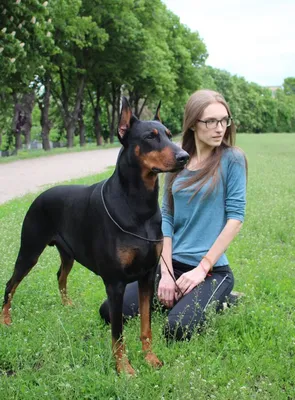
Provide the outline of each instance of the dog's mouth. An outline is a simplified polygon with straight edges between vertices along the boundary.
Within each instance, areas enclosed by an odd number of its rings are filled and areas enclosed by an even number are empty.
[[[186,163],[181,164],[183,165],[174,165],[173,167],[163,170],[165,169],[162,169],[155,167],[152,168],[152,172],[156,174],[161,173],[172,172],[176,172],[182,170],[186,164]]]

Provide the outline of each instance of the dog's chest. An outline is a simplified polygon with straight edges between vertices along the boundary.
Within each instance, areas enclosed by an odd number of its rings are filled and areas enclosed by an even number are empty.
[[[151,269],[154,268],[160,257],[162,249],[162,242],[157,242],[155,243],[146,243],[141,246],[124,246],[118,247],[117,252],[117,258],[119,261],[122,269],[124,273],[128,276],[140,276]]]

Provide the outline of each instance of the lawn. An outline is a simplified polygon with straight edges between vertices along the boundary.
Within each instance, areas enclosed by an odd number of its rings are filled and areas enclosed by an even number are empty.
[[[8,163],[19,160],[51,156],[61,154],[65,154],[74,152],[78,152],[95,150],[106,149],[114,147],[117,147],[121,144],[116,139],[113,143],[103,144],[98,146],[94,143],[88,143],[82,147],[78,145],[71,148],[64,147],[60,148],[54,148],[49,151],[45,151],[42,149],[23,149],[18,151],[17,155],[6,157],[0,157],[0,164]]]
[[[128,323],[125,330],[126,342],[130,360],[137,373],[137,377],[116,376],[111,350],[110,326],[104,325],[98,313],[99,306],[105,298],[105,291],[101,279],[76,263],[69,279],[69,293],[74,303],[74,307],[62,307],[58,293],[56,275],[59,265],[59,258],[56,249],[48,248],[40,258],[38,264],[21,284],[14,298],[12,315],[14,324],[9,328],[0,326],[0,399],[21,400],[42,399],[63,400],[86,399],[125,399],[196,399],[200,400],[215,399],[220,400],[243,399],[276,400],[295,399],[295,317],[294,313],[295,291],[295,134],[270,134],[266,135],[239,135],[238,144],[246,152],[249,164],[247,207],[245,223],[241,232],[227,252],[236,278],[235,289],[244,292],[245,296],[237,307],[231,308],[218,315],[210,313],[204,331],[200,334],[196,333],[190,342],[174,343],[167,345],[162,334],[165,316],[156,311],[152,317],[155,352],[164,363],[163,369],[155,371],[144,363],[139,338],[140,326],[138,317]],[[18,250],[21,224],[27,209],[36,194],[12,201],[0,206],[0,289],[4,292],[5,283],[9,279]],[[99,175],[78,180],[74,183],[92,183],[109,175],[109,171]]]

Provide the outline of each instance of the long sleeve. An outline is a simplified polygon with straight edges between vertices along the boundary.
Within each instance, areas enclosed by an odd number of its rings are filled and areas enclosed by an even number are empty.
[[[234,219],[243,222],[245,213],[246,197],[246,171],[245,158],[242,152],[236,149],[232,153],[229,163],[228,167],[226,187],[226,196],[225,203],[226,219]]]
[[[174,236],[173,235],[174,229],[174,219],[173,212],[169,204],[168,195],[169,194],[168,187],[170,179],[170,174],[166,174],[165,179],[164,190],[162,206],[162,228],[163,236],[170,237]]]

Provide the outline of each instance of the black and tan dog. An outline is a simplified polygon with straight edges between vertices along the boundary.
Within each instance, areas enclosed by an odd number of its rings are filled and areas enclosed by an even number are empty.
[[[5,293],[1,319],[4,324],[11,324],[10,310],[12,298],[18,285],[33,267],[47,245],[56,246],[60,254],[61,264],[58,274],[58,283],[63,303],[67,305],[70,301],[67,295],[67,278],[75,260],[101,277],[104,282],[110,306],[113,350],[116,362],[117,372],[124,371],[130,374],[135,374],[126,356],[122,335],[123,326],[122,319],[122,302],[126,284],[138,279],[139,289],[141,324],[141,341],[146,360],[155,367],[163,365],[152,351],[150,308],[155,272],[162,248],[161,215],[158,204],[158,173],[178,170],[183,168],[188,160],[188,154],[171,142],[171,133],[160,121],[158,107],[154,121],[140,121],[133,114],[126,98],[123,98],[121,115],[118,128],[118,136],[122,146],[114,173],[108,180],[89,186],[70,185],[51,188],[38,196],[29,209],[23,223],[20,248],[12,277],[7,283]]]

